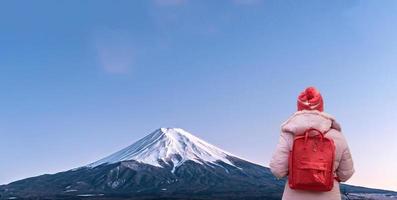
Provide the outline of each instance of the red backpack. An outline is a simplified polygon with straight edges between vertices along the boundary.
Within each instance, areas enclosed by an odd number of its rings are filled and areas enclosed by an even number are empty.
[[[289,187],[292,189],[319,191],[328,191],[332,190],[334,181],[333,167],[335,152],[335,146],[333,140],[325,137],[323,132],[312,128],[305,131],[305,134],[294,138],[293,146],[289,156],[289,176],[288,174]],[[318,132],[319,135],[309,136],[309,132],[313,131]]]

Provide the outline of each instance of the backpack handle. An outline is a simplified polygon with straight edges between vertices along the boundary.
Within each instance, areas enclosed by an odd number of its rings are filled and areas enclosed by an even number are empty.
[[[317,129],[313,128],[310,128],[306,130],[305,133],[305,144],[307,141],[307,139],[309,135],[309,132],[314,131],[320,133],[318,134],[321,138],[321,141],[323,141],[324,135],[322,132]]]

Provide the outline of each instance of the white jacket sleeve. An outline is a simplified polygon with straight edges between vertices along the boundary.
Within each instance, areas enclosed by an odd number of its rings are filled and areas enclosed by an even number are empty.
[[[348,147],[345,147],[347,148],[343,151],[339,165],[336,171],[336,175],[337,175],[340,181],[344,182],[348,180],[354,173],[354,169],[352,157],[350,151]]]
[[[290,136],[292,136],[288,133],[282,132],[280,136],[280,138],[275,151],[272,157],[272,159],[269,165],[270,167],[271,172],[278,178],[282,178],[288,174],[288,162],[290,150]]]

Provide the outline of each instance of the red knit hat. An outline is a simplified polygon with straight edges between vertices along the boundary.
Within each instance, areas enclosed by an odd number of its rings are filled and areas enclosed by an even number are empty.
[[[298,96],[297,105],[298,111],[305,110],[317,110],[321,112],[323,111],[323,101],[322,97],[320,93],[316,88],[312,87],[308,87]]]

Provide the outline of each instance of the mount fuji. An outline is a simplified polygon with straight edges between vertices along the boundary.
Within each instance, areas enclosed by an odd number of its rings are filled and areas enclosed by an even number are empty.
[[[128,147],[122,150],[102,159],[87,166],[92,168],[104,164],[108,164],[131,160],[159,167],[173,166],[171,172],[174,173],[177,168],[187,161],[192,161],[198,164],[211,166],[212,165],[223,167],[218,162],[222,162],[230,165],[236,167],[228,158],[233,157],[237,158],[237,157],[202,140],[182,129],[178,128],[160,128]]]
[[[280,199],[285,184],[285,180],[276,180],[268,168],[261,166],[238,157],[204,141],[182,129],[176,128],[160,128],[129,146],[117,152],[90,164],[67,171],[54,174],[48,174],[17,181],[0,187],[0,199],[139,199],[192,199],[201,200],[212,199],[223,200],[244,199],[248,200],[265,199]],[[346,192],[358,194],[372,194],[371,198],[377,195],[392,197],[397,194],[389,191],[379,190],[345,185],[341,188]]]

